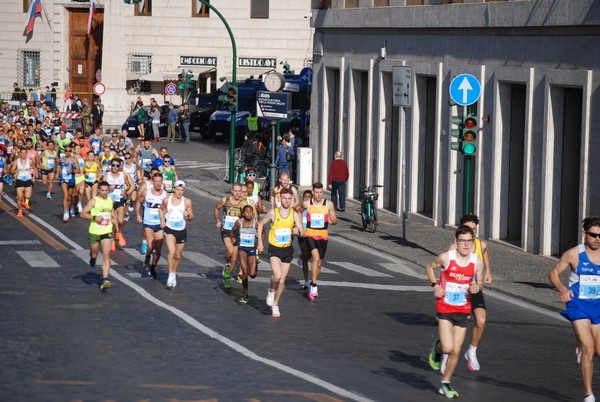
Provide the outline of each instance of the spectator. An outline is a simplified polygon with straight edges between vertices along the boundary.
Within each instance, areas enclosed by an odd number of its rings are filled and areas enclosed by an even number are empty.
[[[168,130],[167,141],[169,142],[173,142],[176,138],[176,127],[178,118],[177,114],[177,110],[175,108],[173,104],[169,104],[169,111],[167,119],[168,126]]]
[[[50,91],[52,104],[51,105],[51,111],[53,111],[57,109],[56,105],[57,95],[55,85],[53,82],[51,85]]]
[[[334,206],[338,211],[343,212],[345,211],[346,188],[346,183],[349,177],[349,171],[347,163],[342,159],[343,155],[341,151],[336,151],[334,155],[334,160],[331,165],[328,177],[328,187],[331,191],[332,202]]]
[[[81,110],[81,119],[82,123],[83,133],[85,137],[89,137],[91,135],[92,131],[91,116],[92,112],[87,99],[83,99],[83,104]]]
[[[152,101],[151,104],[151,108],[149,112],[150,117],[153,131],[153,141],[155,142],[159,142],[160,140],[159,126],[160,122],[160,109],[156,101]]]
[[[190,124],[190,117],[191,115],[189,109],[189,105],[186,101],[186,103],[184,103],[184,107],[181,118],[182,118],[183,133],[182,134],[182,142],[190,143],[188,142],[190,142],[190,130],[189,132]]]
[[[102,125],[103,109],[100,104],[98,99],[97,98],[93,100],[93,104],[91,112],[92,116],[92,121],[93,129],[99,128],[102,129]]]
[[[138,100],[136,106],[136,110],[135,108],[134,113],[136,116],[138,125],[137,126],[140,138],[145,137],[145,125],[147,117],[147,113],[143,107],[143,102],[140,100]]]
[[[49,108],[50,111],[52,107],[52,94],[49,86],[46,86],[46,91],[44,95],[44,101],[47,108]]]
[[[295,154],[292,148],[288,144],[289,137],[285,136],[281,140],[281,144],[277,150],[275,162],[278,168],[279,175],[285,173],[290,175],[290,163],[293,159]]]

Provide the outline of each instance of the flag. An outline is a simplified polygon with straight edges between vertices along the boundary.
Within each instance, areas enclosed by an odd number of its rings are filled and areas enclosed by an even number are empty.
[[[91,0],[88,15],[87,33],[87,37],[89,38],[92,30],[92,21],[97,12],[96,6],[94,0]]]
[[[42,9],[42,5],[41,0],[33,0],[30,5],[27,15],[25,23],[23,36],[28,36],[32,35],[34,27],[36,17],[41,16]]]

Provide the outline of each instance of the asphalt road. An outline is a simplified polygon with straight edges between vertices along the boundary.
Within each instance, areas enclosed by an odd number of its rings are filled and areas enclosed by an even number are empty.
[[[139,251],[140,224],[129,222],[126,227],[127,246],[113,254],[113,288],[102,294],[98,289],[99,270],[87,266],[87,221],[76,218],[63,225],[58,197],[51,201],[43,199],[41,187],[34,190],[33,215],[26,220],[45,233],[36,234],[4,209],[0,210],[0,307],[3,313],[0,328],[0,400],[9,401],[402,401],[444,400],[436,392],[441,377],[428,367],[427,356],[437,333],[431,288],[421,277],[423,268],[338,238],[330,242],[317,302],[308,302],[299,282],[302,270],[293,266],[280,304],[282,317],[274,320],[264,302],[268,286],[269,266],[263,255],[258,277],[250,283],[250,303],[241,306],[236,300],[241,293],[241,284],[227,291],[222,287],[221,264],[224,252],[211,212],[216,200],[202,192],[200,182],[191,181],[185,194],[193,199],[197,220],[188,227],[189,234],[176,289],[165,290],[166,266],[160,263],[157,281],[144,276]],[[581,383],[574,353],[575,341],[570,326],[556,314],[491,292],[487,296],[489,325],[478,354],[482,370],[473,374],[462,359],[452,382],[464,401],[568,401],[581,399]],[[220,175],[207,166],[190,167],[205,179]]]

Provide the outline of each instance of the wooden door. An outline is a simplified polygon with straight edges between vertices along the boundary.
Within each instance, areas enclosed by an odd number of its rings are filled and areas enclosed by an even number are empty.
[[[95,96],[93,93],[93,87],[96,82],[96,71],[101,69],[102,55],[103,21],[103,10],[98,8],[92,22],[92,30],[89,39],[87,35],[88,8],[79,8],[77,9],[69,9],[69,78],[69,82],[72,92],[78,94],[81,99],[88,99],[91,106],[92,100]]]

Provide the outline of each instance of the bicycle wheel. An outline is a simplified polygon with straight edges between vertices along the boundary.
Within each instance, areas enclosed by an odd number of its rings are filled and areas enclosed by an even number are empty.
[[[363,201],[363,203],[361,205],[361,217],[363,229],[367,229],[369,216],[368,207],[369,209],[369,204]]]
[[[373,206],[372,212],[370,217],[368,227],[369,225],[369,230],[372,234],[373,233],[376,231],[378,224],[377,216],[377,212],[375,208]]]

